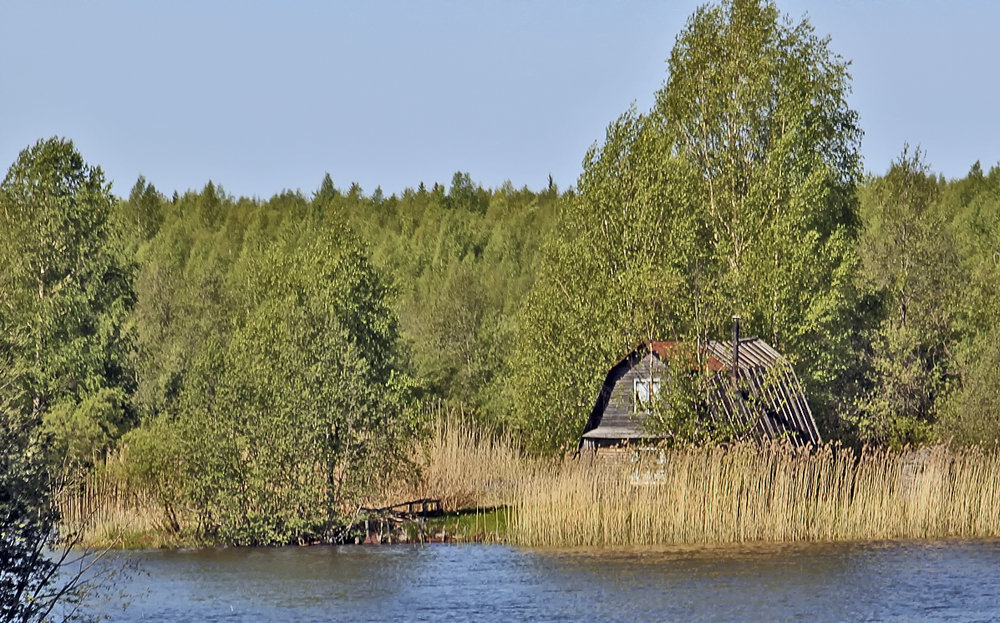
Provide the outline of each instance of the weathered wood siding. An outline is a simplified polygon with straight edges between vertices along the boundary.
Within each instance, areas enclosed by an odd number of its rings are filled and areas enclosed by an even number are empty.
[[[652,371],[653,378],[663,378],[664,365],[659,358],[649,352],[645,352],[640,356],[631,357],[620,364],[610,379],[611,383],[606,383],[605,387],[610,386],[610,396],[599,423],[602,427],[625,428],[633,429],[637,431],[641,430],[641,418],[636,418],[634,411],[634,380],[639,379],[649,379]]]

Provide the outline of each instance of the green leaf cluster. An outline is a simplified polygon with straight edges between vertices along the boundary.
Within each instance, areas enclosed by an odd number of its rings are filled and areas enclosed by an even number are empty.
[[[858,278],[872,310],[871,322],[862,328],[863,346],[859,351],[865,372],[854,408],[847,418],[863,441],[897,446],[937,438],[992,443],[1000,434],[994,399],[997,358],[996,326],[1000,305],[997,286],[1000,231],[1000,166],[985,174],[977,162],[964,179],[948,181],[933,174],[922,152],[906,147],[884,175],[867,180],[860,194],[863,232],[858,244],[862,266]]]

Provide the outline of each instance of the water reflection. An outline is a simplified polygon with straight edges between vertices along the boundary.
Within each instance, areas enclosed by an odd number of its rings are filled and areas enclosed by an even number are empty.
[[[135,553],[145,571],[133,578],[128,591],[138,596],[127,610],[107,610],[113,620],[187,621],[242,620],[283,621],[573,621],[587,619],[609,621],[736,621],[759,620],[856,621],[967,621],[1000,619],[1000,541],[946,541],[849,544],[788,544],[613,550],[525,550],[501,546],[455,545],[257,549],[218,549]]]

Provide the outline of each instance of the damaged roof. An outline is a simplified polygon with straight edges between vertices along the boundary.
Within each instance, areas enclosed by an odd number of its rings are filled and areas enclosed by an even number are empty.
[[[724,417],[738,430],[744,431],[743,435],[759,439],[786,439],[795,445],[818,444],[821,439],[802,387],[788,361],[770,345],[758,338],[743,338],[738,341],[738,359],[735,388],[732,375],[734,342],[709,341],[700,353],[705,372],[711,376],[708,403],[710,412],[716,417]],[[583,439],[656,439],[643,430],[641,414],[626,423],[619,421],[603,427],[601,421],[615,383],[622,378],[622,370],[634,365],[647,353],[652,353],[664,363],[686,344],[673,341],[650,341],[642,344],[620,360],[609,371],[583,434]]]

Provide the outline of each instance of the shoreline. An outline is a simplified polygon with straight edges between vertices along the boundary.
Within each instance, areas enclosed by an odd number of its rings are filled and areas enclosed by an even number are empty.
[[[533,547],[643,546],[772,542],[865,542],[878,540],[1000,537],[1000,447],[953,447],[942,445],[900,450],[878,449],[853,450],[830,444],[805,453],[779,444],[666,449],[642,453],[620,461],[531,458],[507,444],[452,431],[434,441],[417,483],[386,482],[373,497],[382,507],[333,514],[344,522],[337,532],[304,525],[288,539],[219,540],[197,523],[197,507],[166,505],[143,489],[128,489],[109,478],[106,486],[79,488],[77,498],[63,499],[65,525],[81,527],[82,546],[124,549],[263,544],[440,542],[496,542]],[[438,517],[418,517],[430,509],[412,506],[432,500]]]
[[[858,539],[800,540],[783,541],[771,540],[715,542],[685,542],[649,544],[645,545],[629,544],[582,545],[570,546],[531,546],[481,535],[469,538],[449,533],[445,538],[430,538],[423,541],[411,540],[372,542],[318,542],[265,545],[239,545],[216,542],[178,542],[174,544],[155,547],[146,547],[134,542],[130,546],[116,547],[109,545],[78,545],[73,547],[86,550],[104,550],[121,553],[134,552],[176,552],[189,550],[232,549],[263,550],[289,548],[334,548],[403,547],[431,545],[473,545],[514,547],[536,551],[563,552],[567,553],[593,551],[612,552],[639,552],[682,551],[701,552],[781,548],[788,549],[847,545],[868,546],[923,545],[965,543],[991,543],[1000,544],[1000,535],[968,536],[963,535]]]
[[[180,534],[154,530],[124,533],[112,537],[88,536],[84,534],[74,546],[87,549],[125,551],[138,550],[176,550],[192,548],[231,547],[296,547],[366,545],[389,545],[435,543],[467,543],[512,544],[508,530],[511,508],[495,507],[487,509],[463,509],[446,512],[433,517],[391,520],[369,517],[367,535],[365,529],[366,520],[360,520],[345,532],[349,538],[342,540],[305,540],[299,543],[243,545],[208,539],[192,534]]]

